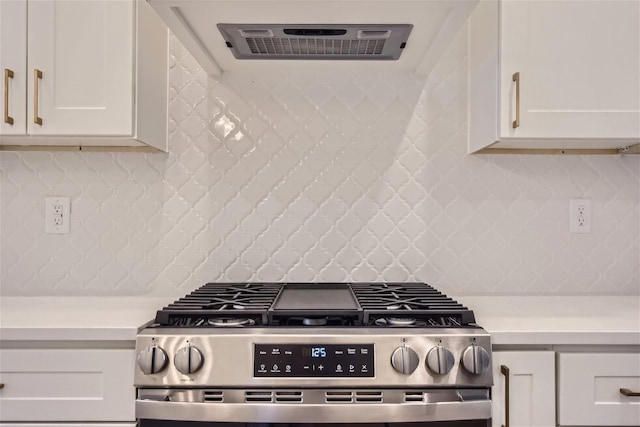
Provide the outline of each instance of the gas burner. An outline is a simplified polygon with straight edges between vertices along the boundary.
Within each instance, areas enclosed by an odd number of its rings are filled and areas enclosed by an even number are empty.
[[[207,321],[210,326],[223,327],[229,327],[248,326],[252,326],[256,323],[254,320],[246,318],[225,318],[222,317],[218,318],[212,318]]]
[[[382,318],[376,319],[375,324],[379,326],[414,326],[418,321],[414,318],[406,318],[390,317],[388,318]]]
[[[350,327],[379,326],[400,328],[433,327],[464,327],[476,324],[472,311],[426,284],[409,282],[403,283],[209,283],[172,303],[157,312],[155,322],[158,327],[247,327],[255,326],[302,327]]]
[[[303,318],[302,323],[306,326],[322,326],[327,325],[328,320],[327,317],[322,317],[318,318]]]

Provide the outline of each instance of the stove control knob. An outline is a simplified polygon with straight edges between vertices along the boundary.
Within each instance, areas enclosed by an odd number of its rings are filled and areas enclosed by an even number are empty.
[[[161,348],[155,345],[153,345],[143,350],[138,354],[137,361],[138,365],[142,371],[144,373],[148,375],[158,373],[165,369],[168,361],[168,357],[165,351]]]
[[[415,371],[418,366],[419,362],[419,358],[416,352],[409,347],[403,346],[397,348],[393,353],[391,359],[391,363],[394,369],[399,372],[406,375],[410,374]]]
[[[466,371],[472,374],[479,375],[489,368],[490,362],[490,355],[484,348],[476,345],[471,345],[465,349],[462,355],[462,364]]]
[[[202,353],[197,347],[189,345],[188,346],[180,348],[176,353],[174,360],[174,364],[179,371],[184,374],[191,374],[197,372],[202,367],[204,360]]]
[[[453,367],[455,363],[455,359],[453,353],[447,348],[438,344],[437,346],[432,348],[427,354],[426,361],[427,366],[433,373],[443,375],[449,373]]]

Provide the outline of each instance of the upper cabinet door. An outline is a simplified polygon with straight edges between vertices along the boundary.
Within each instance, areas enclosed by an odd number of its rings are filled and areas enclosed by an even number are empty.
[[[26,89],[26,48],[27,4],[26,0],[1,0],[0,5],[0,73],[3,80],[2,87],[2,98],[0,130],[0,135],[24,135],[26,131],[26,101],[25,97]]]
[[[32,135],[131,135],[133,131],[133,68],[135,4],[131,1],[94,0],[90,1],[62,0],[30,0],[29,4],[28,23],[28,85],[27,97],[28,133]]]
[[[502,64],[501,99],[502,109],[501,132],[503,136],[527,138],[640,138],[640,2],[625,0],[577,0],[535,1],[502,1],[501,6],[501,36]],[[520,122],[518,127],[513,127],[516,111],[516,83],[511,76],[519,72],[520,98]]]
[[[597,154],[640,153],[640,0],[481,0],[469,20],[469,86],[469,152],[497,152],[504,151]]]

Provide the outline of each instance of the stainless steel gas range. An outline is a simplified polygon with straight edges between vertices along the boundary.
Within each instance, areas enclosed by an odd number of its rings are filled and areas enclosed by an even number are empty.
[[[489,334],[476,324],[472,311],[424,283],[209,283],[157,312],[154,324],[139,333],[136,343],[138,357],[135,378],[137,391],[136,414],[141,427],[216,425],[344,425],[351,424],[384,426],[407,425],[473,427],[489,427],[491,416],[491,350]]]

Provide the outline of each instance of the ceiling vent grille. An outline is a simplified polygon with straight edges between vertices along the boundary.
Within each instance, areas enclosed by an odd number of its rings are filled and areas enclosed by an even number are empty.
[[[228,47],[237,59],[291,59],[386,60],[398,60],[405,47],[412,28],[410,24],[380,24],[368,25],[360,24],[328,25],[293,25],[271,24],[218,24],[219,29]]]
[[[385,40],[340,40],[309,38],[245,38],[246,41],[252,54],[257,55],[316,55],[320,56],[325,55],[330,56],[343,55],[356,56],[365,55],[369,56],[374,55],[381,55],[385,44]]]

